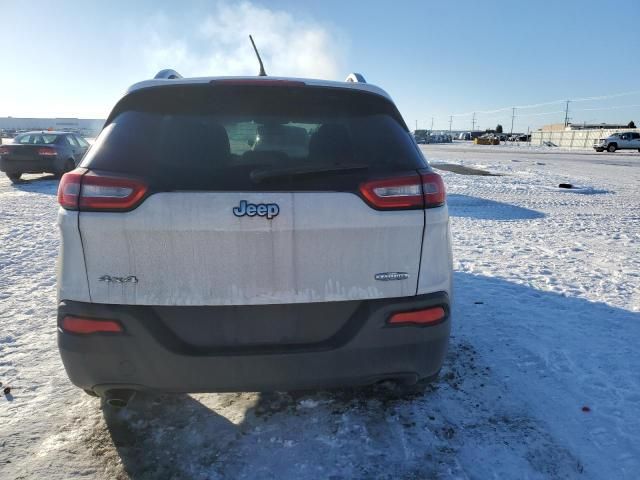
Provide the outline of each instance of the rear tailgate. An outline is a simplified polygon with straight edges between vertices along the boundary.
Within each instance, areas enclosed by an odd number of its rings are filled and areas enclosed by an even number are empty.
[[[414,210],[400,214],[377,211],[369,207],[357,196],[350,193],[301,192],[293,193],[250,192],[179,192],[154,194],[135,210],[127,213],[81,212],[80,221],[92,300],[96,302],[159,305],[197,305],[260,304],[365,299],[415,295],[424,217],[422,211]],[[261,217],[237,217],[231,212],[242,200],[255,204],[277,204],[281,212],[271,220]],[[394,281],[375,281],[376,273],[406,271],[409,279]],[[136,276],[137,282],[119,283],[100,280],[104,275],[121,277]]]
[[[416,295],[425,216],[421,205],[391,210],[371,206],[360,190],[361,185],[372,180],[419,177],[417,170],[426,166],[392,103],[374,94],[316,87],[203,86],[148,89],[127,96],[116,108],[99,138],[81,165],[97,175],[132,178],[149,188],[143,202],[128,211],[81,211],[79,219],[91,296],[93,302],[139,305],[254,305],[368,299]],[[355,165],[353,170],[322,171],[342,165]],[[297,171],[301,166],[321,173]]]

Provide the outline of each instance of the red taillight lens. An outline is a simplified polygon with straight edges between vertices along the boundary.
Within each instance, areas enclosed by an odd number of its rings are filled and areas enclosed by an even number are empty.
[[[446,313],[443,307],[439,306],[426,309],[409,312],[396,313],[390,318],[389,323],[395,325],[407,324],[410,325],[433,325],[441,322],[446,317]]]
[[[4,146],[0,146],[0,155],[6,155],[10,153],[10,151],[8,147]]]
[[[431,172],[429,173],[421,173],[423,188],[425,208],[431,208],[440,206],[445,203],[446,195],[445,186],[441,176],[435,173]]]
[[[51,147],[42,147],[38,149],[38,155],[43,156],[56,156],[57,154],[55,148]]]
[[[421,180],[420,176],[416,174],[411,176],[396,177],[390,179],[370,181],[365,183],[360,186],[360,191],[363,196],[370,205],[377,209],[404,209],[423,208],[423,202]]]
[[[412,209],[431,208],[443,205],[445,201],[445,188],[441,177],[437,173],[429,172],[425,173],[367,182],[360,186],[360,192],[367,202],[376,209],[384,210],[389,209]]]
[[[82,177],[86,171],[86,169],[76,169],[74,170],[63,175],[63,176],[58,187],[58,201],[61,206],[66,209],[72,209],[74,210],[78,208],[78,201]]]
[[[64,175],[60,183],[58,191],[58,197],[60,205],[67,209],[90,210],[94,211],[99,210],[119,211],[133,209],[143,198],[148,190],[145,184],[137,180],[132,179],[99,175],[93,172],[88,172],[84,169],[77,169]]]
[[[86,318],[68,315],[64,317],[61,324],[61,328],[66,332],[78,334],[88,334],[104,332],[111,333],[120,333],[124,331],[120,323],[114,320],[96,319]]]

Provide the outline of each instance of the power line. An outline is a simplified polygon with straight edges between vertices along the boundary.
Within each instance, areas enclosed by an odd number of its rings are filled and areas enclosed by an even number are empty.
[[[622,93],[612,94],[600,96],[586,97],[574,99],[570,101],[575,102],[591,101],[608,99],[631,95],[640,94],[640,90],[636,90],[634,91],[624,92]]]
[[[564,110],[556,110],[543,112],[529,113],[524,113],[518,110],[522,107],[509,107],[512,111],[512,119],[533,117],[549,115],[555,115],[563,113],[567,114],[566,104],[567,100],[564,100],[565,106]],[[640,104],[631,104],[627,105],[619,105],[603,107],[578,109],[572,108],[571,112],[595,111],[606,110],[640,108]],[[489,114],[482,114],[486,117],[500,120],[505,117],[503,115]],[[471,112],[472,118],[472,125],[477,125],[477,113],[484,113],[482,112]],[[449,121],[450,129],[451,131],[453,118],[458,115],[449,115]],[[570,104],[578,100],[569,100]],[[432,122],[435,117],[432,117]],[[416,127],[417,125],[417,119],[416,121]]]
[[[621,105],[605,107],[595,108],[591,108],[579,109],[573,110],[576,111],[590,111],[605,110],[609,110],[625,108],[635,108],[640,107],[640,104],[634,104],[632,105]]]
[[[495,109],[482,111],[477,110],[474,112],[469,112],[454,114],[452,116],[466,116],[475,113],[488,114],[492,114],[509,110],[515,108],[519,110],[537,108],[543,106],[565,103],[567,102],[566,98],[565,100],[558,100],[534,104],[522,105],[517,105],[514,107],[503,107]],[[573,102],[595,101],[640,94],[640,90],[635,90],[626,92],[596,96],[571,99],[567,100]]]
[[[531,113],[522,113],[518,111],[516,117],[518,118],[522,117],[526,117],[546,115],[554,114],[563,113],[565,112],[564,108],[563,110],[557,110],[545,112]],[[504,115],[485,115],[485,117],[491,118],[495,118],[499,119],[504,118]],[[516,108],[517,110],[517,107],[513,107],[511,108]]]
[[[524,117],[541,116],[553,114],[563,113],[566,111],[562,110],[558,110],[556,111],[542,112],[538,113],[526,114],[520,114],[517,116],[521,117]]]

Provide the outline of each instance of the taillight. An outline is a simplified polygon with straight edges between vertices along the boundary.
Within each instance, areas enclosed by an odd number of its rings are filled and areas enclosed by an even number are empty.
[[[128,210],[137,205],[147,192],[147,186],[141,182],[131,179],[98,175],[90,171],[82,177],[82,181],[81,192],[78,205],[80,210]]]
[[[367,182],[360,186],[360,191],[362,195],[370,205],[377,209],[412,209],[431,208],[443,205],[445,200],[445,188],[442,179],[437,173],[425,173]]]
[[[38,155],[43,156],[55,156],[57,155],[57,151],[52,147],[42,147],[38,149]]]
[[[364,183],[360,187],[360,192],[370,205],[378,209],[408,209],[423,208],[423,202],[421,182],[420,177],[417,173],[416,175],[391,178],[392,179],[377,180]]]
[[[445,203],[446,195],[445,186],[441,176],[436,173],[431,172],[429,173],[421,173],[423,190],[424,196],[425,208],[431,208],[440,206]]]
[[[446,313],[443,307],[439,306],[415,311],[397,313],[391,316],[389,323],[395,325],[434,325],[443,321],[446,317]]]
[[[124,331],[120,323],[114,320],[97,319],[80,317],[68,315],[63,318],[61,324],[61,328],[64,332],[87,335],[85,334],[102,333],[120,333]]]
[[[98,211],[102,210],[113,211],[129,210],[138,205],[148,191],[147,187],[144,183],[133,179],[100,175],[93,172],[89,172],[85,169],[77,169],[63,176],[58,189],[58,199],[61,206],[67,209]]]
[[[79,168],[63,175],[58,187],[58,203],[64,208],[74,210],[78,209],[78,200],[80,192],[81,181],[82,177],[87,170]]]
[[[10,152],[9,148],[5,146],[0,146],[0,155],[8,155]]]

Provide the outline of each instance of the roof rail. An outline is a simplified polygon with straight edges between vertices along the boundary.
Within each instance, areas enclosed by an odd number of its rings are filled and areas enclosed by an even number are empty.
[[[345,81],[347,82],[354,83],[367,83],[363,75],[359,73],[350,73],[347,77]]]
[[[179,73],[174,70],[170,69],[164,69],[160,71],[155,75],[154,79],[170,79],[170,80],[183,78]]]

